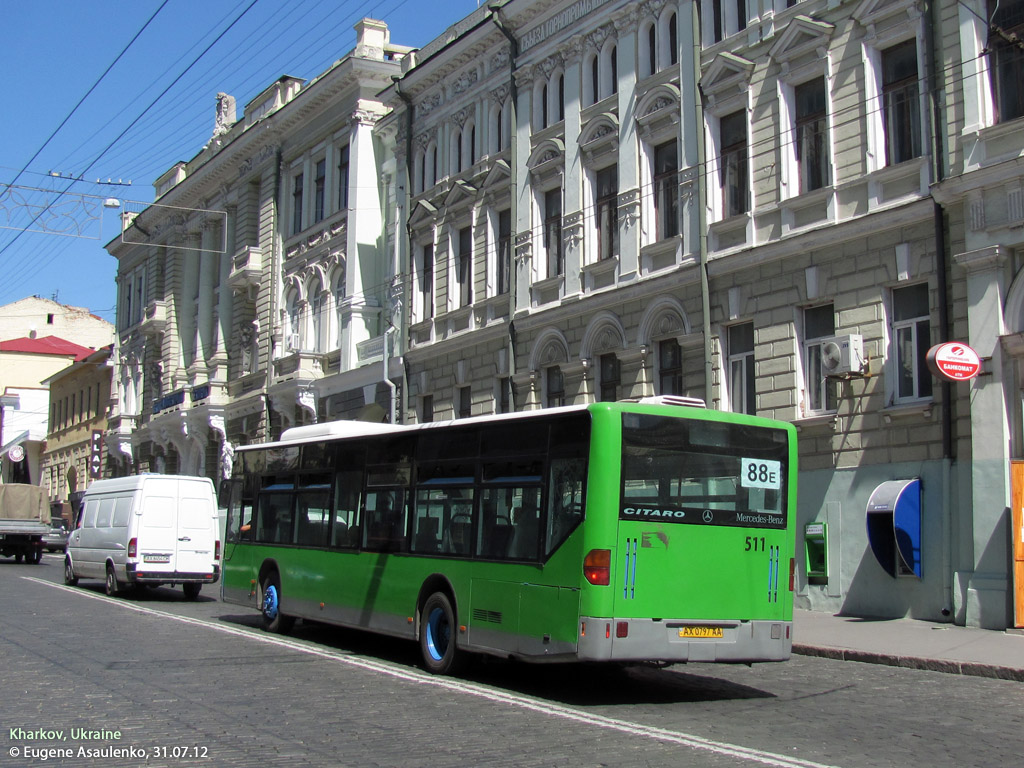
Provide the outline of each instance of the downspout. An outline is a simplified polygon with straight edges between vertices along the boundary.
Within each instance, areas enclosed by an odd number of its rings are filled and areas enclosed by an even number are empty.
[[[518,279],[514,267],[516,263],[515,244],[515,230],[517,219],[518,200],[517,121],[516,113],[518,93],[515,78],[516,63],[519,51],[517,40],[501,16],[501,5],[494,3],[487,7],[491,12],[491,20],[509,42],[510,62],[509,76],[510,130],[510,173],[511,199],[510,218],[512,227],[509,246],[509,300],[508,359],[507,363],[509,388],[513,388],[513,377],[516,372],[516,336],[514,322],[518,293]],[[514,392],[509,391],[510,408],[515,412]]]
[[[942,492],[945,506],[942,527],[944,540],[942,571],[944,603],[941,613],[945,617],[951,617],[955,603],[953,593],[952,488],[951,465],[955,457],[952,436],[952,400],[954,389],[951,382],[943,381],[941,386],[942,398],[941,414],[942,466]],[[937,80],[938,74],[943,71],[942,64],[937,58],[939,54],[937,37],[941,24],[939,4],[933,0],[928,0],[928,12],[925,16],[926,31],[925,35],[928,96],[932,109],[931,129],[933,140],[933,160],[932,164],[933,184],[939,184],[945,178],[944,123],[942,113],[943,93]],[[947,266],[948,248],[945,231],[945,213],[942,204],[933,197],[933,214],[938,302],[939,344],[951,338],[949,314],[949,282]]]
[[[392,76],[396,94],[406,106],[405,157],[405,184],[406,242],[407,246],[405,250],[407,263],[412,250],[412,230],[409,219],[411,215],[409,204],[412,194],[412,174],[411,167],[412,159],[414,106],[411,99],[400,90],[401,76]],[[404,351],[408,348],[406,314],[404,307],[409,307],[411,312],[412,288],[410,284],[408,295],[404,303],[400,321],[401,325],[400,344],[403,351],[402,380],[403,413],[408,413],[408,366],[405,360]],[[393,325],[385,335],[384,383],[391,390],[390,423],[395,425],[397,396],[396,388],[389,375],[388,334],[393,334],[395,329]],[[407,274],[411,276],[413,272],[409,263],[409,269],[400,268],[394,271],[394,275]],[[400,216],[396,215],[396,229],[400,228]],[[400,252],[396,257],[396,262],[401,260]],[[402,241],[396,236],[396,246]]]
[[[272,440],[272,408],[270,392],[273,381],[273,353],[274,343],[273,339],[277,323],[275,316],[277,309],[277,295],[279,288],[278,276],[281,260],[282,235],[279,230],[281,218],[282,202],[280,198],[282,187],[283,154],[279,146],[275,155],[273,199],[274,203],[273,212],[274,221],[272,226],[273,240],[271,252],[271,265],[268,327],[267,332],[267,350],[266,387],[264,395],[265,410],[267,419],[265,439]]]
[[[696,117],[697,171],[698,238],[703,341],[705,358],[704,373],[705,399],[710,403],[713,393],[713,348],[711,334],[710,292],[708,270],[707,225],[706,201],[707,197],[705,170],[705,143],[703,105],[699,82],[701,62],[700,28],[699,4],[695,2],[691,4],[691,26],[693,38],[693,77],[694,112]],[[682,88],[684,72],[680,72],[680,85]]]

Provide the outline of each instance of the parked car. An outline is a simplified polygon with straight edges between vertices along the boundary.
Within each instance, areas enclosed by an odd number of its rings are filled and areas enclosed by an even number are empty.
[[[67,540],[69,532],[62,517],[52,517],[49,531],[43,536],[43,546],[49,552],[66,551]]]

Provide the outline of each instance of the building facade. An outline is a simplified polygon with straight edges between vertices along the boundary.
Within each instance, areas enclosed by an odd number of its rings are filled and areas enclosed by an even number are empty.
[[[391,45],[386,24],[365,20],[357,24],[358,47],[310,83],[284,75],[247,104],[239,116],[232,96],[219,93],[212,139],[192,161],[177,164],[156,181],[156,202],[141,212],[124,211],[123,235],[107,246],[118,261],[118,362],[112,413],[106,440],[121,473],[152,471],[207,475],[216,479],[230,472],[234,446],[277,436],[284,427],[329,418],[351,418],[368,411],[384,413],[392,387],[384,361],[391,271],[380,258],[385,205],[377,180],[385,161],[384,146],[371,129],[384,111],[375,95],[391,81],[406,50]]]
[[[141,290],[120,328],[120,398],[112,424],[134,466],[206,472],[238,443],[277,436],[282,428],[320,418],[386,418],[407,423],[651,395],[699,396],[711,407],[791,421],[800,432],[798,605],[869,616],[906,616],[996,628],[1009,626],[1015,585],[1010,552],[1013,461],[1024,454],[1022,235],[1021,48],[1014,35],[1024,23],[1024,2],[881,0],[726,1],[510,0],[478,9],[417,52],[390,47],[380,23],[363,21],[356,51],[309,85],[283,77],[193,160],[167,172],[157,202],[226,212],[222,226],[209,214],[156,226],[157,205],[130,225],[147,243],[115,246],[122,295]],[[944,384],[928,372],[927,351],[947,339],[970,343],[985,359],[983,374],[971,382]],[[885,506],[894,488],[920,497],[906,520]]]

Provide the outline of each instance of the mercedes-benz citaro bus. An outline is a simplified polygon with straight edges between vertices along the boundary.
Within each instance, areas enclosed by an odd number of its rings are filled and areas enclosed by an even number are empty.
[[[450,674],[468,652],[538,662],[758,662],[787,660],[791,651],[797,465],[795,429],[789,424],[746,415],[705,410],[700,400],[650,397],[636,402],[609,402],[406,426],[336,421],[287,429],[278,442],[238,448],[232,477],[221,490],[228,521],[223,566],[224,600],[260,609],[265,630],[285,633],[298,617],[418,640],[426,670]]]

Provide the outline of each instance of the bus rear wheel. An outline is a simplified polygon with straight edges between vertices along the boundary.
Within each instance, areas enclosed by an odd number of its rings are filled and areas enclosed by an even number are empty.
[[[461,666],[463,654],[459,653],[456,646],[456,618],[450,599],[445,593],[439,592],[430,595],[424,604],[421,613],[419,631],[420,650],[426,670],[434,674],[446,675],[455,673]]]
[[[266,576],[262,584],[261,621],[264,630],[276,634],[283,634],[290,631],[294,623],[294,618],[280,612],[280,597],[281,593],[279,577],[275,571]]]

